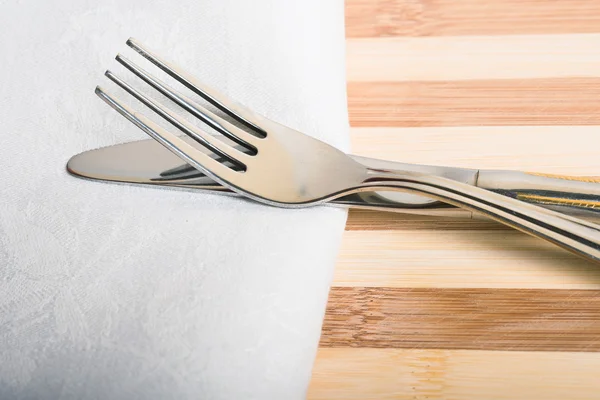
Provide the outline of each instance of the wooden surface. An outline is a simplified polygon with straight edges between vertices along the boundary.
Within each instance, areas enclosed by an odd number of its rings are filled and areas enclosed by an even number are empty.
[[[493,222],[457,220],[362,211],[350,213],[332,287],[308,399],[600,399],[600,268],[557,248]],[[600,0],[346,0],[348,97],[353,153],[407,162],[488,168],[502,168],[590,176],[600,176]]]

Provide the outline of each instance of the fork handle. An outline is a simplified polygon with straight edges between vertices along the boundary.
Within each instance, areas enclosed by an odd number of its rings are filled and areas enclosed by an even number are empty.
[[[438,176],[421,174],[408,171],[375,170],[369,168],[368,175],[362,187],[369,190],[393,190],[404,191],[421,194],[486,216],[499,222],[560,246],[576,254],[600,263],[600,225],[571,216],[553,211],[487,190],[460,182]]]

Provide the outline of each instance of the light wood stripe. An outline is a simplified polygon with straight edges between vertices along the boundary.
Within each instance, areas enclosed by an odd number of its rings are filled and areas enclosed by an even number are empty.
[[[562,249],[538,239],[514,230],[439,230],[400,229],[391,231],[345,231],[334,275],[334,286],[420,288],[535,288],[558,289],[600,289],[600,269],[597,264],[577,257]]]
[[[458,126],[481,125],[491,126],[512,125],[600,125],[600,78],[558,78],[553,79],[499,80],[446,81],[432,82],[349,82],[348,87],[348,101],[351,125],[357,127],[377,127]]]
[[[319,346],[324,347],[415,348],[552,351],[600,351],[600,291],[594,290],[437,289],[397,288],[343,288],[333,287],[330,293]]]
[[[511,230],[514,229],[494,221],[485,219],[474,219],[420,215],[386,212],[359,210],[354,209],[349,211],[348,217],[346,225],[346,230],[353,231],[378,231],[395,230],[414,231],[430,231],[434,230],[445,231],[467,230],[471,231],[486,230]]]
[[[590,400],[598,398],[600,391],[600,380],[597,375],[600,370],[600,353],[515,352],[452,350],[363,349],[347,349],[321,348],[318,354],[308,395],[311,400],[338,400],[369,399],[390,400],[395,399],[418,400],[512,400],[516,399],[539,400]]]
[[[347,62],[347,79],[352,82],[361,81],[429,81],[490,79],[513,79],[579,77],[600,77],[600,34],[573,35],[480,36],[446,37],[354,39],[346,42]]]
[[[551,174],[591,176],[600,176],[600,168],[598,144],[600,140],[600,126],[462,126],[458,127],[390,128],[351,128],[351,143],[353,152],[365,156],[410,163],[452,166],[470,168],[508,169]],[[600,115],[600,104],[596,113]]]
[[[600,32],[600,3],[595,0],[489,0],[485,1],[475,0],[432,0],[428,1],[410,0],[346,0],[346,37],[416,36],[471,35],[542,34]]]

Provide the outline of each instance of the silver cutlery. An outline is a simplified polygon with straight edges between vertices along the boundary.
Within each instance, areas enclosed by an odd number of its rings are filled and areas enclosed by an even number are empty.
[[[600,226],[588,221],[540,207],[462,182],[436,175],[403,169],[391,169],[384,166],[370,167],[329,145],[295,130],[260,116],[196,82],[193,78],[171,66],[131,38],[127,44],[162,70],[192,91],[234,119],[233,123],[208,110],[119,55],[117,60],[141,79],[182,108],[230,140],[226,142],[217,139],[166,107],[137,90],[108,70],[106,76],[180,131],[211,151],[212,155],[207,154],[129,107],[99,87],[95,88],[97,95],[121,114],[188,164],[229,189],[260,202],[273,206],[293,208],[317,205],[340,197],[368,191],[399,191],[417,194],[457,206],[488,217],[532,235],[556,244],[584,257],[600,262]]]
[[[362,157],[351,156],[368,167],[406,170],[442,176],[497,192],[501,194],[595,222],[600,222],[600,184],[583,181],[591,179],[584,177],[553,177],[539,176],[517,171],[481,170],[399,163]],[[89,179],[125,183],[159,186],[231,195],[238,195],[211,179],[170,152],[152,138],[85,151],[70,158],[66,169],[73,175]],[[460,218],[479,218],[479,214],[422,196],[401,192],[373,192],[367,191],[340,197],[331,201],[328,205],[346,208]],[[211,155],[211,152],[200,145],[199,150]],[[193,140],[187,136],[181,138],[193,145]],[[500,178],[492,180],[485,178],[492,175]]]

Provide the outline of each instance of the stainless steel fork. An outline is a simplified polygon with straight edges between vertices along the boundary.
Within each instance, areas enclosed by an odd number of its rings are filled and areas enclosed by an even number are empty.
[[[108,104],[187,163],[232,190],[268,205],[291,208],[312,206],[353,193],[378,190],[404,191],[422,195],[479,213],[505,224],[558,245],[587,258],[600,262],[600,226],[593,223],[559,213],[443,177],[409,171],[367,167],[334,147],[255,113],[197,82],[192,77],[170,65],[136,41],[130,38],[127,44],[179,82],[237,121],[233,123],[225,120],[169,86],[119,54],[116,59],[137,76],[188,112],[231,140],[233,145],[221,141],[137,90],[108,70],[106,76],[179,130],[213,152],[212,157],[132,109],[97,86],[96,93]]]

